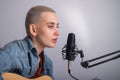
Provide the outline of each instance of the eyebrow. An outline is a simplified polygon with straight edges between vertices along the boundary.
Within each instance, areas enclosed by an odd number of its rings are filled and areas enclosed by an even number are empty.
[[[46,24],[50,24],[54,25],[56,23],[52,22],[50,22]],[[59,25],[59,23],[56,24]]]

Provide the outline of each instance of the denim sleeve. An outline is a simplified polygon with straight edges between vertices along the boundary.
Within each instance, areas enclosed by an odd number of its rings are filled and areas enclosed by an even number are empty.
[[[5,50],[0,49],[0,80],[2,80],[2,79],[1,75],[5,72],[9,72],[11,68],[11,61],[10,56],[9,56],[7,51]]]
[[[0,75],[0,80],[4,80],[3,79]]]

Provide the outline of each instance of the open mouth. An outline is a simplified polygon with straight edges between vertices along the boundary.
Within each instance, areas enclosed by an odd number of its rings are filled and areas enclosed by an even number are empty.
[[[57,43],[57,39],[52,39],[53,44],[54,43]]]

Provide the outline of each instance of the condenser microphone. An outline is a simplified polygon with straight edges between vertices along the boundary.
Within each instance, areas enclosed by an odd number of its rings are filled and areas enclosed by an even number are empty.
[[[74,61],[74,60],[78,54],[81,54],[81,58],[85,57],[84,56],[82,50],[81,51],[79,50],[78,49],[76,45],[76,44],[75,40],[76,42],[75,38],[75,34],[73,33],[69,33],[68,36],[66,45],[62,48],[62,51],[63,59],[68,60],[68,72],[70,76],[76,80],[80,80],[78,79],[71,74],[71,70],[70,65],[71,67],[71,62]]]
[[[84,56],[83,51],[78,49],[77,44],[76,46],[75,34],[73,33],[69,33],[67,38],[67,42],[63,48],[62,49],[62,53],[64,61],[65,60],[74,61],[74,60],[79,53],[80,55],[80,57],[83,58]]]
[[[68,35],[66,49],[66,59],[69,60],[73,61],[75,58],[75,53],[76,55],[75,48],[76,44],[75,43],[75,34],[73,33],[69,33]]]

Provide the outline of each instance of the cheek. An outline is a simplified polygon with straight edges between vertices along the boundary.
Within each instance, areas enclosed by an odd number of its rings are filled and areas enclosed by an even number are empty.
[[[52,40],[50,36],[42,36],[41,43],[46,47],[50,47],[48,48],[53,47],[55,46],[53,45]]]
[[[42,43],[47,44],[50,42],[51,38],[50,34],[47,32],[42,31],[38,33],[38,38],[39,36],[40,41],[42,41]]]
[[[40,31],[39,34],[41,38],[45,39],[49,39],[51,37],[50,33],[51,35],[51,32],[46,30],[42,30],[44,31]]]
[[[52,47],[52,44],[54,46],[52,42],[52,38],[55,38],[53,37],[54,31],[49,29],[50,28],[43,28],[45,29],[40,29],[37,34],[38,40],[39,38],[39,43],[40,43],[47,47]]]

